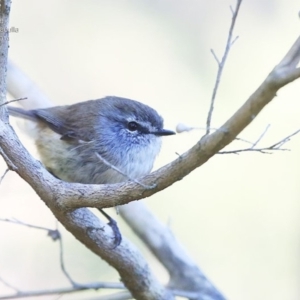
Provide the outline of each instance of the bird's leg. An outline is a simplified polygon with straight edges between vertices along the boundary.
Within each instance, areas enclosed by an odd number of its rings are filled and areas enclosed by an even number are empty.
[[[119,229],[116,221],[111,217],[102,209],[98,209],[100,208],[97,209],[107,218],[108,222],[109,220],[108,225],[111,227],[114,234],[114,245],[113,249],[120,245],[120,244],[122,240],[122,236]]]
[[[101,209],[98,208],[98,210],[109,220],[108,225],[111,227],[114,234],[114,244],[113,249],[114,249],[118,246],[119,246],[122,240],[122,236],[119,229],[116,221],[105,212]],[[49,172],[55,177],[60,180],[61,180],[60,178],[55,175],[52,171],[53,170],[48,169]]]

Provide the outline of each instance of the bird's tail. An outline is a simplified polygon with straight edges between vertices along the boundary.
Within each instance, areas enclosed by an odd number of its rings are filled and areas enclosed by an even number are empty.
[[[29,120],[32,121],[37,121],[37,118],[35,114],[34,114],[32,110],[25,110],[21,108],[16,107],[8,106],[8,111],[10,115],[16,117]]]
[[[17,122],[17,124],[20,130],[28,136],[34,139],[37,139],[39,135],[38,124],[38,120],[36,116],[35,115],[33,110],[26,110],[21,108],[10,106],[8,106],[8,111],[10,116],[17,117],[18,119],[22,119],[26,122]]]

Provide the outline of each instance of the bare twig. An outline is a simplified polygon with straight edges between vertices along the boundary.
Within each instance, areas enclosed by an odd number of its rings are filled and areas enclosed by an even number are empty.
[[[3,222],[7,222],[32,228],[40,230],[42,230],[46,231],[48,236],[50,236],[54,241],[57,239],[57,235],[60,233],[57,233],[57,230],[53,230],[45,227],[40,226],[27,223],[24,222],[13,218],[14,219],[4,218],[0,218],[0,221]]]
[[[211,51],[214,57],[218,64],[218,70],[214,87],[211,99],[210,106],[207,118],[206,125],[206,134],[204,135],[208,135],[210,132],[211,123],[215,100],[220,82],[222,74],[228,55],[232,45],[233,45],[237,38],[232,39],[233,32],[235,25],[242,1],[243,0],[237,0],[237,2],[236,6],[234,10],[230,5],[230,7],[232,14],[232,19],[230,27],[224,53],[221,62],[217,57],[213,49]]]
[[[11,103],[16,102],[23,100],[27,100],[27,97],[23,98],[21,98],[10,100],[5,102],[0,105],[1,106],[7,105]]]
[[[268,124],[264,131],[262,133],[256,141],[257,142],[254,142],[251,148],[254,149],[252,148],[256,148],[255,147],[262,139],[264,137],[270,126],[270,124]]]
[[[188,132],[194,130],[206,130],[206,127],[192,127],[182,123],[178,123],[176,127],[176,132],[179,133]],[[236,137],[235,140],[243,142],[249,144],[253,145],[253,142],[247,140],[239,137]],[[214,131],[218,130],[222,130],[219,128],[211,128],[209,129]]]
[[[0,295],[0,300],[9,299],[15,299],[29,297],[45,296],[48,295],[63,294],[74,293],[74,292],[90,290],[109,289],[125,289],[124,285],[121,283],[110,283],[100,282],[98,283],[90,283],[83,286],[74,286],[66,288],[60,288],[48,290],[43,290],[23,291],[19,291],[16,293],[11,295],[1,296]]]
[[[270,146],[271,149],[279,148],[284,144],[290,141],[291,138],[296,135],[300,132],[300,128],[299,130],[297,130],[288,136],[284,138],[280,141]]]
[[[132,181],[140,185],[146,189],[151,189],[155,188],[155,184],[154,184],[150,186],[144,184],[138,180],[121,171],[120,169],[110,163],[105,159],[98,153],[96,153],[96,155],[103,163],[109,167],[122,175]]]
[[[17,292],[19,292],[19,289],[12,285],[2,278],[0,276],[0,282],[2,282],[2,284],[3,284],[9,288],[15,290]]]
[[[0,281],[7,286],[17,291],[17,294],[12,295],[5,297],[0,297],[0,299],[7,299],[20,298],[34,296],[43,296],[53,294],[69,293],[83,290],[92,289],[98,289],[102,288],[113,289],[120,288],[124,289],[125,288],[123,284],[115,283],[95,283],[79,284],[74,281],[71,277],[66,270],[64,263],[63,254],[64,253],[63,248],[62,237],[58,228],[58,227],[54,230],[45,227],[34,225],[20,221],[16,219],[0,218],[0,221],[5,222],[11,223],[24,226],[35,229],[47,231],[49,236],[54,240],[59,240],[60,258],[60,264],[62,271],[72,285],[73,289],[65,288],[67,289],[56,289],[48,291],[40,291],[22,292],[16,288],[9,284],[0,277]]]
[[[242,149],[230,150],[226,150],[218,152],[218,154],[238,154],[242,152],[258,152],[264,154],[272,154],[271,150],[274,151],[289,151],[289,149],[284,149],[278,148],[274,149],[270,149],[267,147],[265,148],[253,148],[255,149],[250,148]]]
[[[59,236],[59,248],[60,262],[60,266],[62,271],[73,287],[77,287],[81,286],[81,285],[75,282],[67,271],[65,267],[64,260],[64,254],[62,238],[61,233]],[[59,233],[58,229],[57,227],[57,230]],[[58,226],[58,223],[57,224]]]
[[[112,294],[100,296],[96,297],[98,298],[92,298],[86,300],[128,300],[132,299],[132,295],[127,291],[122,291],[124,292],[119,292]]]
[[[231,48],[237,40],[238,40],[239,36],[237,36],[232,40],[231,44]]]
[[[272,154],[272,151],[289,151],[289,149],[280,148],[281,146],[290,140],[290,138],[299,133],[299,129],[290,135],[284,138],[278,142],[273,145],[265,147],[259,148],[255,148],[265,135],[270,127],[269,123],[264,130],[255,142],[253,142],[246,140],[242,138],[236,137],[235,140],[243,142],[249,144],[251,144],[251,147],[241,149],[227,150],[221,151],[217,153],[220,154],[238,154],[242,152],[259,152],[263,154]],[[206,130],[206,128],[198,127],[190,127],[186,125],[182,124],[181,124],[176,125],[181,128],[181,127],[185,126],[186,127],[185,131],[189,131],[197,129],[202,130]],[[210,130],[221,130],[223,129],[214,128],[210,128]],[[181,154],[175,153],[179,156]],[[185,130],[183,130],[179,132],[183,132]]]
[[[214,50],[212,49],[210,49],[210,50],[218,65],[219,68],[221,64],[221,63]]]
[[[0,178],[0,186],[4,178],[9,171],[9,169],[8,167]]]
[[[278,142],[269,146],[260,148],[254,148],[265,134],[269,126],[266,129],[256,142],[251,147],[242,149],[228,150],[218,152],[218,154],[237,154],[243,152],[259,152],[263,154],[272,154],[272,151],[289,151],[289,149],[283,148],[281,148],[283,145],[290,141],[291,138],[296,135],[300,132],[300,129],[294,132],[288,136],[284,138]]]
[[[77,284],[71,277],[66,270],[64,263],[63,254],[63,248],[62,237],[60,232],[58,229],[58,222],[55,230],[50,229],[45,227],[29,224],[16,219],[2,218],[0,218],[0,221],[5,222],[7,222],[32,228],[36,229],[41,230],[47,231],[47,235],[51,237],[54,241],[58,240],[59,241],[60,261],[61,270],[73,286],[76,287],[80,286],[80,284]]]
[[[124,290],[125,286],[121,283],[98,282],[94,283],[89,283],[85,285],[75,286],[70,287],[66,288],[60,288],[48,290],[43,290],[21,291],[16,289],[10,285],[0,278],[0,279],[4,284],[13,289],[16,290],[16,293],[10,295],[0,296],[0,300],[17,299],[31,297],[45,296],[54,295],[61,295],[73,293],[81,291],[95,290],[96,291],[102,289],[107,289]],[[113,300],[128,299],[132,299],[132,296],[130,292],[126,290],[127,291],[118,292],[114,294],[104,295],[93,299],[97,300]],[[189,299],[201,299],[201,294],[198,292],[192,292],[181,290],[173,289],[168,290],[175,296],[185,297]],[[220,298],[213,298],[218,300],[222,298]]]

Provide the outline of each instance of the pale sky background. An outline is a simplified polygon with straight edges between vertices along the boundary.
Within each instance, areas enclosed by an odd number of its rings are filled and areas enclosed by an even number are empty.
[[[230,5],[235,5],[235,1],[172,0],[86,1],[56,0],[48,1],[28,0],[12,2],[11,26],[18,28],[19,32],[10,34],[10,58],[27,73],[55,104],[66,104],[113,95],[135,99],[154,107],[164,117],[167,128],[174,129],[179,121],[195,126],[204,127],[217,68],[210,51],[212,47],[220,58],[224,47],[231,18]],[[174,233],[205,273],[229,300],[299,299],[300,215],[299,168],[300,134],[285,146],[292,150],[265,155],[258,153],[246,153],[239,155],[221,155],[213,157],[208,163],[166,190],[153,196],[145,201],[163,222],[170,224]],[[298,16],[300,5],[298,1],[271,0],[263,1],[253,0],[243,2],[235,31],[239,38],[232,48],[223,76],[213,116],[213,127],[221,126],[246,100],[283,56],[299,35],[300,20]],[[68,286],[67,282],[60,270],[58,256],[58,244],[51,241],[45,233],[11,224],[0,223],[0,277],[21,289],[30,290]],[[240,136],[254,142],[270,123],[270,128],[260,146],[271,145],[300,128],[300,81],[291,84],[280,91],[277,97]],[[0,186],[0,218],[12,217],[32,224],[54,228],[55,221],[51,213],[30,187],[13,172],[9,172]],[[61,228],[64,237],[66,266],[74,280],[82,283],[100,280],[118,281],[118,274]],[[201,130],[164,139],[164,146],[156,168],[176,158],[175,152],[183,153],[202,136]],[[123,234],[137,244],[147,256],[158,277],[167,283],[167,275],[118,217]],[[36,154],[30,141],[23,139],[31,153]],[[0,295],[11,291],[0,283]],[[237,149],[246,145],[235,142],[230,148]],[[0,160],[0,176],[7,167]],[[62,299],[76,299],[73,294]],[[57,299],[53,296],[39,299]],[[76,296],[82,299],[84,293]]]

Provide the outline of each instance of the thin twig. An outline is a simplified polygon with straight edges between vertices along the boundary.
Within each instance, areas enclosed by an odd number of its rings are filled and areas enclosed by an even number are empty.
[[[0,105],[0,107],[11,103],[14,102],[20,101],[23,100],[27,100],[27,97],[23,97],[25,98],[20,98],[7,101]]]
[[[182,123],[179,123],[176,128],[176,132],[179,133],[188,132],[194,130],[206,130],[206,127],[191,127],[186,125]],[[249,144],[253,145],[253,142],[247,140],[242,138],[236,137],[235,140],[243,142]],[[222,129],[220,128],[211,128],[209,129],[214,131],[218,130],[222,131]]]
[[[76,291],[82,290],[82,288],[87,289],[94,289],[103,288],[104,283],[79,284],[74,281],[66,270],[63,257],[63,252],[64,254],[63,248],[62,237],[58,228],[58,221],[55,230],[49,229],[45,227],[34,225],[23,222],[16,219],[0,218],[0,221],[7,222],[32,228],[47,231],[49,236],[51,236],[53,240],[59,240],[60,256],[60,263],[61,269],[64,274],[72,285]],[[27,297],[31,296],[30,292],[24,292],[26,293],[20,291],[16,288],[10,285],[2,279],[0,279],[3,283],[9,287],[12,288],[18,292],[15,296],[22,297]],[[43,295],[63,293],[67,293],[72,292],[67,289],[67,291],[62,293],[60,289],[58,291],[56,290],[50,291],[46,291],[45,294],[40,294]],[[108,285],[107,289],[108,288],[115,288],[114,285]],[[33,291],[33,295],[40,293],[39,291]],[[124,286],[117,285],[116,289],[117,288],[124,288]],[[4,298],[0,297],[0,299],[13,299],[11,298]]]
[[[218,152],[218,154],[238,154],[242,152],[258,152],[264,154],[272,154],[271,150],[272,151],[290,151],[290,149],[278,148],[271,149],[267,147],[265,148],[254,148],[256,149],[248,148],[244,149],[228,150]]]
[[[16,289],[17,293],[10,295],[0,296],[0,300],[16,299],[30,297],[44,296],[55,295],[60,294],[60,295],[78,292],[81,291],[93,290],[108,289],[125,289],[124,284],[120,283],[98,282],[100,283],[90,283],[85,285],[79,286],[75,286],[67,288],[60,288],[49,290],[20,291]],[[132,296],[129,291],[125,290],[127,291],[118,292],[114,294],[104,295],[93,299],[97,300],[119,300],[132,299]],[[193,292],[181,290],[174,289],[170,289],[170,292],[175,296],[183,297],[189,299],[198,299],[201,294],[200,292]]]
[[[48,232],[53,230],[50,229],[45,227],[34,225],[27,223],[24,222],[16,219],[15,218],[11,219],[7,218],[0,218],[0,221],[5,222],[7,222],[19,225],[25,226],[31,228],[43,230],[44,230]]]
[[[54,241],[55,241],[60,238],[60,233],[56,230],[50,229],[45,227],[34,225],[27,223],[24,222],[16,219],[15,218],[11,219],[7,218],[0,218],[0,221],[5,222],[7,222],[19,225],[25,226],[27,227],[46,231],[48,236]]]
[[[0,186],[4,178],[9,171],[9,168],[7,168],[4,173],[0,178]]]
[[[132,299],[132,296],[130,292],[128,291],[121,291],[123,292],[119,292],[96,297],[96,298],[94,297],[86,300],[128,300]]]
[[[280,141],[276,143],[269,147],[272,149],[281,147],[281,146],[289,141],[290,141],[291,137],[295,136],[296,135],[300,132],[300,129],[297,130],[291,134]]]
[[[29,297],[44,296],[48,295],[63,294],[72,293],[80,291],[90,290],[109,289],[125,289],[124,285],[121,283],[98,282],[100,283],[91,283],[84,285],[68,287],[69,288],[60,288],[49,290],[26,291],[19,291],[16,293],[12,295],[0,296],[0,300],[9,299],[15,299]]]
[[[230,50],[232,45],[236,41],[237,37],[233,40],[232,39],[233,32],[237,18],[242,0],[237,0],[237,3],[235,8],[234,11],[230,5],[230,7],[232,14],[232,19],[231,24],[229,30],[228,36],[224,53],[221,61],[220,63],[216,55],[212,49],[211,51],[214,57],[218,63],[218,71],[213,91],[211,99],[210,106],[207,118],[206,125],[206,134],[204,135],[208,135],[210,132],[211,123],[214,106],[215,101],[223,70]]]
[[[0,282],[2,282],[2,284],[3,284],[9,288],[10,288],[16,291],[17,292],[19,292],[19,289],[9,283],[2,278],[0,276]]]
[[[80,287],[81,285],[75,282],[71,277],[67,271],[65,267],[63,253],[64,255],[63,246],[62,237],[60,233],[59,240],[59,250],[60,262],[60,266],[62,271],[73,287]],[[59,233],[58,228],[58,223],[57,221],[57,227],[56,229]]]
[[[218,154],[238,154],[242,152],[259,152],[263,154],[272,154],[272,151],[290,151],[290,149],[285,148],[281,148],[283,145],[290,141],[291,138],[300,132],[300,129],[294,132],[288,136],[279,141],[274,144],[273,145],[261,148],[255,148],[255,147],[259,142],[265,134],[269,127],[268,125],[265,130],[259,138],[253,145],[253,146],[249,148],[230,150],[226,151],[228,150],[218,152]]]
[[[218,65],[219,67],[221,63],[220,62],[220,61],[215,52],[212,48],[211,50],[210,50]]]
[[[264,131],[262,133],[256,141],[257,142],[254,142],[251,148],[253,149],[262,139],[264,137],[270,126],[270,124],[268,124]]]
[[[155,184],[150,186],[148,185],[146,185],[137,180],[133,178],[127,174],[123,172],[115,166],[110,163],[105,159],[98,153],[96,153],[96,155],[103,163],[111,168],[130,180],[140,185],[146,189],[151,189],[155,188]]]
[[[239,36],[237,36],[232,40],[231,44],[231,48],[237,40],[238,40]]]

